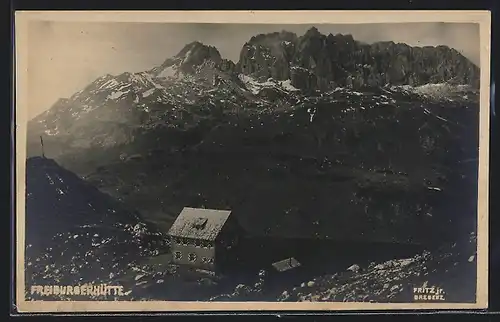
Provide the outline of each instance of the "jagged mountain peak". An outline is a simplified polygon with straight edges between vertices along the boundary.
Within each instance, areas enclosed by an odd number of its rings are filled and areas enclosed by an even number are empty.
[[[309,28],[304,35],[305,36],[324,36],[317,28],[313,26],[314,27]]]
[[[350,43],[354,43],[356,42],[352,34],[346,34],[336,33],[335,35],[331,33],[329,33],[326,37],[329,42],[337,43],[340,42]]]
[[[228,61],[222,58],[221,54],[215,46],[206,45],[199,41],[193,41],[184,46],[176,55],[165,60],[163,64],[154,68],[150,72],[157,77],[161,75],[169,77],[181,74],[195,74],[201,67],[208,65],[214,67],[219,67],[222,65],[227,66]]]
[[[202,42],[198,41],[192,41],[184,46],[179,52],[176,56],[177,57],[183,56],[190,50],[191,50],[196,47],[201,47],[205,46]]]
[[[298,38],[296,34],[288,31],[282,30],[283,31],[256,35],[251,38],[245,45],[256,45],[269,46],[273,44],[279,43],[283,41],[288,42],[296,42],[297,38]]]
[[[188,59],[194,56],[198,56],[198,58],[202,58],[216,60],[218,61],[222,59],[221,54],[215,46],[207,45],[199,41],[194,41],[187,44],[183,48],[175,57],[181,58]]]

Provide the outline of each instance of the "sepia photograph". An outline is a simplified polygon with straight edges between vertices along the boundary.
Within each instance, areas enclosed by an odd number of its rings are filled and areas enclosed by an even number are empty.
[[[156,311],[483,308],[487,307],[487,261],[490,14],[486,12],[296,12],[103,12],[16,12],[16,30],[17,308],[24,311]]]

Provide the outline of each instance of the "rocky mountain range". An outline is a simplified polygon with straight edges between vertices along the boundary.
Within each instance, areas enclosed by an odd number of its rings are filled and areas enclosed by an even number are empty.
[[[166,230],[184,206],[230,209],[251,232],[273,235],[378,240],[382,239],[410,242],[430,241],[463,231],[470,232],[475,219],[474,193],[476,182],[479,68],[453,49],[444,46],[419,48],[390,42],[363,44],[346,35],[323,35],[314,27],[301,36],[283,32],[254,36],[243,46],[238,63],[223,59],[216,48],[197,42],[188,43],[181,51],[158,66],[144,72],[102,76],[69,98],[60,100],[50,109],[30,121],[28,127],[28,156],[40,155],[40,135],[45,142],[45,154],[92,183]]]
[[[355,41],[351,35],[323,35],[314,27],[301,36],[284,31],[252,37],[242,48],[239,61],[235,64],[231,61],[223,59],[216,48],[196,41],[188,44],[175,56],[148,71],[132,74],[126,72],[116,76],[104,75],[68,99],[60,99],[52,108],[29,122],[30,138],[28,151],[37,154],[39,150],[37,136],[58,136],[58,148],[65,151],[82,148],[115,145],[133,140],[135,130],[164,123],[174,123],[182,117],[183,109],[200,109],[202,113],[211,113],[215,104],[219,110],[233,110],[241,107],[286,105],[295,104],[294,96],[320,91],[324,92],[341,87],[358,89],[391,85],[404,85],[415,86],[433,83],[443,83],[469,85],[477,89],[479,85],[479,68],[455,50],[444,46],[432,47],[416,47],[390,42],[381,42],[368,45]],[[96,120],[107,125],[103,129],[87,124]],[[48,145],[49,152],[55,157],[61,152]],[[79,137],[75,141],[69,137]]]
[[[178,267],[170,262],[168,251],[168,240],[137,213],[125,207],[50,159],[35,157],[27,160],[28,175],[26,190],[27,194],[26,215],[26,257],[25,261],[27,293],[27,300],[89,300],[87,295],[71,296],[64,294],[53,294],[42,298],[36,294],[30,294],[30,285],[76,284],[85,285],[118,284],[125,288],[120,300],[159,300],[254,301],[333,301],[408,302],[412,296],[410,289],[427,285],[441,288],[446,291],[446,300],[453,302],[474,302],[475,279],[471,278],[475,273],[476,253],[476,237],[474,232],[462,237],[458,243],[447,243],[437,251],[418,253],[413,256],[385,261],[375,261],[365,265],[361,262],[349,263],[343,266],[338,258],[326,259],[341,264],[329,274],[318,274],[309,279],[294,278],[277,282],[269,279],[260,289],[253,286],[253,282],[259,282],[257,277],[248,276],[244,279],[228,276],[222,280],[213,278],[187,268]],[[114,300],[115,296],[94,294],[92,300]]]

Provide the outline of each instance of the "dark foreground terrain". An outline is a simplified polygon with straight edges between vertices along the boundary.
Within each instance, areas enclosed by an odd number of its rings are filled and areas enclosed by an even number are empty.
[[[137,213],[128,211],[119,203],[82,180],[74,174],[60,167],[55,161],[39,157],[27,160],[25,255],[26,288],[29,293],[31,285],[71,285],[79,283],[99,283],[118,278],[127,273],[132,265],[145,258],[158,254],[165,242],[161,234],[153,227],[144,222]]]
[[[127,295],[119,299],[142,300],[197,300],[226,301],[230,300],[323,301],[347,301],[404,302],[411,301],[411,289],[415,286],[427,285],[442,288],[447,292],[446,300],[453,302],[471,302],[475,297],[476,241],[474,232],[454,243],[444,243],[441,247],[430,252],[417,246],[380,243],[350,243],[327,240],[279,239],[250,239],[245,241],[252,264],[242,262],[241,266],[220,279],[197,271],[172,265],[167,243],[161,234],[135,214],[122,210],[121,205],[48,159],[35,158],[28,160],[29,178],[27,187],[26,274],[28,298],[38,298],[29,294],[30,285],[73,285],[79,283],[105,283],[124,286]],[[274,273],[269,263],[281,257],[295,256],[303,265],[285,273]],[[43,299],[85,300],[87,296],[50,296]],[[263,287],[255,286],[259,281],[257,273],[264,268],[268,273]],[[113,297],[94,297],[98,299],[113,299]]]

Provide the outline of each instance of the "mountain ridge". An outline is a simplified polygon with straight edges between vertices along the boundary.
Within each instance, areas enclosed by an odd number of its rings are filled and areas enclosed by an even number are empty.
[[[391,41],[377,42],[370,44],[364,44],[355,40],[351,34],[323,35],[315,26],[301,36],[285,32],[256,35],[243,46],[237,65],[242,73],[264,78],[271,77],[280,80],[290,78],[293,86],[305,90],[326,90],[339,86],[353,87],[395,85],[419,85],[452,81],[459,84],[467,84],[479,87],[479,68],[456,50],[446,46],[431,46],[417,47]]]
[[[71,115],[87,114],[97,108],[93,105],[107,105],[110,100],[119,101],[120,105],[127,104],[127,108],[116,107],[115,112],[121,111],[117,117],[125,122],[141,123],[145,113],[151,115],[149,105],[153,104],[224,105],[220,108],[239,110],[242,105],[268,106],[276,104],[276,100],[285,104],[295,104],[297,95],[331,91],[340,87],[362,89],[366,87],[401,86],[418,86],[437,83],[464,84],[477,89],[479,85],[479,70],[472,62],[453,49],[445,46],[429,47],[412,47],[405,44],[397,44],[391,41],[379,42],[368,45],[354,40],[353,35],[331,34],[326,36],[320,33],[317,28],[310,28],[302,37],[287,31],[261,34],[251,37],[243,46],[237,63],[222,57],[217,48],[197,41],[188,42],[175,56],[166,59],[163,63],[146,71],[134,73],[126,72],[117,75],[105,74],[68,98],[61,98],[49,109],[30,120],[29,127],[40,128],[35,123],[42,123],[43,128],[35,131],[50,136],[61,131],[61,126],[56,124],[48,125],[46,119],[59,117],[49,115],[64,110],[71,110]],[[212,91],[222,92],[224,102],[215,101],[208,97],[198,98]],[[106,119],[115,118],[113,108],[107,106]],[[170,93],[175,86],[180,89],[174,98]],[[66,123],[76,118],[68,115]],[[136,106],[138,110],[130,110],[130,105]],[[82,97],[96,93],[94,97]],[[416,59],[409,61],[408,55]],[[227,88],[220,88],[222,83]]]
[[[471,85],[475,88],[479,88],[479,67],[454,48],[442,45],[434,46],[411,46],[401,42],[387,41],[382,41],[367,43],[355,40],[351,34],[334,34],[323,35],[317,28],[311,27],[303,36],[299,36],[295,33],[283,30],[279,32],[265,33],[254,35],[241,47],[239,58],[236,62],[230,59],[223,58],[216,46],[207,45],[199,41],[193,41],[187,44],[175,55],[166,59],[161,64],[144,71],[133,74],[150,73],[156,77],[163,70],[174,65],[192,49],[197,49],[199,53],[195,56],[195,61],[180,65],[179,71],[193,73],[192,66],[200,67],[206,60],[212,61],[214,66],[225,72],[254,76],[266,80],[270,77],[279,81],[290,79],[292,85],[301,89],[320,89],[325,90],[325,86],[318,84],[333,81],[323,74],[333,74],[331,68],[325,70],[312,85],[303,80],[309,78],[310,68],[306,68],[306,74],[303,66],[297,65],[291,68],[298,71],[292,73],[291,69],[285,70],[278,65],[273,71],[268,69],[263,72],[257,68],[257,73],[254,64],[243,66],[249,60],[248,53],[248,48],[255,45],[261,45],[273,39],[277,39],[286,42],[290,42],[292,47],[301,39],[305,39],[317,37],[326,39],[334,43],[339,40],[345,43],[353,43],[364,48],[404,48],[419,52],[424,51],[433,52],[441,50],[456,58],[459,63],[465,65],[465,71],[470,74],[465,81],[463,75],[457,81],[452,77],[446,77],[442,75],[427,77],[425,82],[414,81],[404,82],[398,81],[394,83],[389,80],[366,80],[357,70],[353,73],[349,74],[341,67],[336,70],[342,74],[342,79],[335,79],[333,86],[342,86],[357,87],[365,85],[373,86],[394,85],[407,85],[416,86],[428,83],[449,82]],[[290,61],[293,57],[293,49],[279,50],[277,54],[284,53],[289,56],[284,63],[286,67],[292,67]],[[108,73],[97,78],[94,82],[104,77],[118,77],[129,72],[124,72],[116,75]],[[69,99],[69,97],[60,97],[51,107],[56,106],[60,101]],[[257,50],[261,56],[266,54]],[[249,52],[255,55],[255,50]],[[291,80],[292,74],[296,76]],[[169,76],[174,76],[175,71]],[[301,65],[307,65],[303,61]],[[367,65],[362,63],[362,67]],[[40,114],[34,117],[37,118]]]
[[[271,38],[277,38],[280,40],[290,42],[295,42],[302,37],[316,37],[314,36],[324,37],[332,39],[339,38],[344,38],[361,45],[375,46],[380,45],[401,45],[410,47],[416,49],[421,49],[425,48],[432,49],[436,49],[443,48],[455,52],[455,54],[462,56],[474,66],[479,67],[479,66],[466,57],[454,48],[444,45],[438,45],[434,46],[430,45],[422,46],[412,46],[402,42],[396,42],[388,40],[384,41],[378,41],[369,43],[355,40],[351,34],[345,34],[339,33],[335,34],[329,33],[328,35],[322,34],[316,27],[312,27],[306,31],[303,36],[299,36],[295,33],[284,30],[277,32],[263,33],[252,36],[249,40],[245,42],[242,48],[248,45],[257,45]],[[229,59],[223,58],[216,46],[208,45],[200,41],[195,40],[185,45],[178,54],[177,54],[172,57],[178,57],[185,54],[193,46],[202,46],[215,51],[219,61],[223,59],[235,65],[240,64],[240,58],[236,61]],[[168,60],[172,58],[167,58]]]

